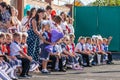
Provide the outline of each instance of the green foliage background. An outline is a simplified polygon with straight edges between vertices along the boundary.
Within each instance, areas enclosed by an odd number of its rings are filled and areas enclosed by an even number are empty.
[[[95,0],[97,1],[91,4],[93,6],[120,6],[120,0]]]

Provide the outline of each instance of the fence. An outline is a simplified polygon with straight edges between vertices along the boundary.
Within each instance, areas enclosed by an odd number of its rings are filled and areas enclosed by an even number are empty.
[[[74,19],[75,19],[74,23],[76,38],[76,43],[79,36],[91,36],[96,34],[100,34],[104,37],[108,37],[111,36],[113,37],[113,41],[112,39],[109,49],[112,51],[120,51],[120,7],[112,7],[106,6],[108,7],[74,7]]]

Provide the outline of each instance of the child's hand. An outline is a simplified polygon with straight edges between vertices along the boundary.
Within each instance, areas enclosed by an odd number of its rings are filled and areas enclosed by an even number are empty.
[[[28,56],[28,58],[31,62],[32,61],[32,57],[30,56]]]
[[[107,39],[112,40],[112,36],[111,36]]]
[[[51,43],[51,45],[56,45],[55,41],[54,43]]]
[[[18,59],[14,56],[9,57],[14,60],[16,59]]]

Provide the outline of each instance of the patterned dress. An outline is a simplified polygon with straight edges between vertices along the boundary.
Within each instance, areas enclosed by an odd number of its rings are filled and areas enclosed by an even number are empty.
[[[33,31],[32,20],[30,22],[30,29],[27,31],[28,35],[27,41],[28,49],[28,55],[31,56],[32,56],[33,60],[38,61],[38,59],[40,51],[39,45],[40,43],[40,39],[38,35]],[[37,30],[39,31],[40,29],[38,26]]]

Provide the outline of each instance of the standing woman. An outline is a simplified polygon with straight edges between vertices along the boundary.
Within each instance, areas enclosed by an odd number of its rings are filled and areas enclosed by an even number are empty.
[[[36,8],[33,8],[29,11],[27,11],[27,16],[23,17],[22,21],[21,22],[21,23],[23,27],[23,31],[26,32],[30,27],[30,23],[33,17],[34,18],[36,14]]]
[[[40,39],[40,35],[41,35],[39,31],[40,31],[40,27],[42,19],[43,19],[45,10],[41,9],[38,9],[34,18],[31,19],[30,24],[30,29],[28,31],[27,46],[28,44],[28,55],[31,56],[32,56],[32,58],[36,61],[38,61],[39,52],[41,51],[39,51],[40,47],[39,49]]]

